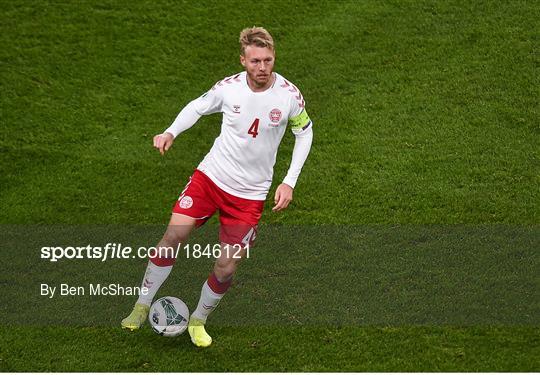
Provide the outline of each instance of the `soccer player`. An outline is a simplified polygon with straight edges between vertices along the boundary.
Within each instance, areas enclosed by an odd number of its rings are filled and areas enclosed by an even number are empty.
[[[242,249],[240,256],[245,256],[246,248],[253,244],[266,197],[271,185],[278,147],[288,125],[295,136],[295,144],[289,169],[283,181],[276,189],[273,211],[280,211],[287,208],[293,197],[293,190],[311,147],[312,139],[312,123],[306,111],[303,96],[295,85],[274,71],[275,54],[273,38],[264,28],[255,27],[242,30],[240,36],[241,51],[240,62],[246,70],[219,81],[207,92],[184,107],[172,124],[165,132],[154,137],[154,146],[162,155],[169,150],[177,136],[194,125],[201,116],[219,112],[223,113],[221,131],[210,151],[196,169],[176,203],[167,230],[157,247],[175,247],[186,241],[192,229],[201,225],[219,209],[221,247],[236,245]],[[233,257],[234,251],[222,251],[220,257],[216,259],[213,271],[203,285],[199,302],[189,321],[188,331],[194,344],[200,347],[208,347],[212,341],[205,329],[206,319],[216,307],[231,284],[239,259]],[[122,327],[133,330],[139,328],[146,319],[152,301],[159,288],[168,276],[175,261],[174,257],[160,255],[150,259],[142,284],[150,293],[140,295],[131,314],[122,321]]]

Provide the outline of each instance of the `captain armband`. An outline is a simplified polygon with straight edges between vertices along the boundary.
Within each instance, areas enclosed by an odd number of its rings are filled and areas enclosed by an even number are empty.
[[[311,120],[305,109],[304,108],[300,114],[289,119],[289,124],[291,128],[294,133],[298,133],[303,131],[310,127],[312,124]]]

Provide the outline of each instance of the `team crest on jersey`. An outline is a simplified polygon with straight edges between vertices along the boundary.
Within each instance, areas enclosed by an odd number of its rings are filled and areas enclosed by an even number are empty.
[[[189,196],[183,196],[179,203],[180,208],[184,209],[188,209],[192,207],[193,203],[193,199]]]
[[[240,105],[233,105],[233,113],[235,113],[239,114],[240,112]]]
[[[278,123],[280,120],[282,116],[282,114],[280,110],[276,108],[275,108],[271,110],[269,116],[270,120],[274,123]]]

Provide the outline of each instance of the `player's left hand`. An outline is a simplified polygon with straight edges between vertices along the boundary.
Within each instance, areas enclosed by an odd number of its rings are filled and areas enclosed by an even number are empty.
[[[289,203],[292,201],[293,195],[293,188],[285,183],[281,183],[276,190],[275,195],[274,201],[275,205],[272,210],[275,212],[280,211],[288,207]]]

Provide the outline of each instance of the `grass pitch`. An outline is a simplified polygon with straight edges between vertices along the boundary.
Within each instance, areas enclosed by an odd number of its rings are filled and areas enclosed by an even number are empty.
[[[219,132],[219,116],[208,117],[178,138],[172,150],[163,158],[151,148],[151,137],[168,126],[182,106],[208,89],[218,80],[239,70],[237,36],[243,27],[262,24],[272,33],[277,45],[276,70],[302,88],[314,126],[315,141],[288,211],[272,214],[269,198],[262,223],[285,225],[364,225],[443,225],[452,230],[454,224],[477,226],[503,225],[530,228],[537,235],[540,216],[539,112],[538,4],[532,1],[493,2],[429,1],[260,2],[253,4],[237,1],[195,3],[185,2],[3,2],[0,26],[1,95],[0,118],[0,218],[5,234],[9,224],[166,224],[175,198]],[[0,371],[535,371],[539,371],[539,324],[534,324],[451,326],[333,324],[212,327],[215,345],[204,352],[190,346],[186,335],[169,341],[153,334],[146,328],[134,335],[109,326],[0,326]],[[294,140],[288,133],[281,147],[275,170],[274,187],[286,173]],[[313,277],[302,256],[295,256],[285,271],[301,280]],[[33,277],[41,265],[37,249],[28,250],[33,266],[20,270],[25,277]],[[528,284],[531,310],[538,316],[538,278]],[[538,257],[513,258],[519,269],[538,270]],[[320,279],[320,286],[330,294],[333,287],[331,273]],[[0,285],[11,285],[20,282],[6,271]],[[267,269],[278,268],[284,258],[269,258]],[[518,250],[533,251],[538,237],[533,238]],[[408,274],[397,274],[395,285],[405,285]],[[482,240],[473,229],[463,242]],[[167,286],[172,292],[181,288],[172,277]],[[2,261],[9,259],[9,248],[2,249]],[[393,278],[381,268],[382,280]],[[50,309],[44,314],[70,314]],[[342,242],[354,248],[359,242]],[[291,298],[283,288],[283,299]]]

